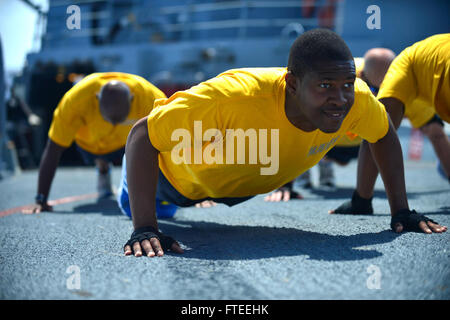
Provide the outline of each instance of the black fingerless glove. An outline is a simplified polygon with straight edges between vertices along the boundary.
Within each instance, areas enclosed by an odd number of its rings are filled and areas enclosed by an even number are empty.
[[[429,221],[433,223],[438,224],[431,219],[430,219],[423,215],[418,213],[414,210],[402,209],[395,214],[391,219],[391,227],[394,232],[396,223],[402,223],[404,231],[417,231],[422,232],[422,229],[420,229],[419,224],[422,221],[427,222]]]
[[[290,197],[293,198],[293,199],[298,197],[299,195],[299,193],[293,190],[293,182],[289,182],[276,190],[276,191],[280,191],[284,192],[285,191],[289,191],[290,193]]]
[[[138,242],[140,243],[144,240],[149,240],[152,238],[157,238],[160,242],[162,249],[165,251],[169,250],[175,241],[172,237],[167,236],[163,234],[153,227],[149,226],[150,227],[144,227],[136,229],[132,234],[130,239],[124,246],[130,245],[132,248],[134,243]]]
[[[336,214],[343,214],[364,215],[368,215],[373,214],[372,199],[374,198],[366,199],[360,197],[356,190],[355,190],[352,196],[352,200],[346,202],[333,211]]]

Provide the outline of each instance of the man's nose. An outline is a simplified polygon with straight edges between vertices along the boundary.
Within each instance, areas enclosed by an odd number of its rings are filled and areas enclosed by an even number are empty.
[[[344,91],[345,90],[343,90],[339,88],[335,88],[335,90],[333,90],[332,94],[330,97],[330,103],[340,107],[345,105],[348,101],[348,100]]]

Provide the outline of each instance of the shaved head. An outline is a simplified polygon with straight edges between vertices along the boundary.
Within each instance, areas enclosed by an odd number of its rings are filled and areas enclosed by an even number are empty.
[[[395,58],[395,54],[392,50],[385,48],[374,48],[367,51],[364,56],[364,65],[363,74],[366,81],[371,85],[377,88],[380,87],[385,75],[388,70],[390,65]]]
[[[115,125],[126,120],[130,110],[131,103],[133,96],[130,91],[129,87],[123,82],[115,80],[113,80],[103,85],[98,95],[99,103],[100,107],[100,111],[104,119],[109,122]]]

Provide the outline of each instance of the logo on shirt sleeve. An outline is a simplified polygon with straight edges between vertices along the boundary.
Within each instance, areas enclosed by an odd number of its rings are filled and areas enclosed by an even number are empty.
[[[328,143],[324,143],[319,145],[315,145],[311,147],[308,153],[308,157],[309,156],[321,153],[333,146],[340,137],[339,135],[331,139]]]

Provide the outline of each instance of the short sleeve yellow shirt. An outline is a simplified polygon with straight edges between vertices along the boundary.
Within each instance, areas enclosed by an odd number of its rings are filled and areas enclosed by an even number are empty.
[[[395,98],[401,101],[405,107],[405,115],[410,121],[413,127],[418,128],[427,123],[436,113],[446,122],[450,122],[450,33],[435,35],[418,42],[402,51],[392,63],[384,79],[377,96],[378,99],[387,98]]]
[[[336,147],[355,147],[360,145],[362,141],[361,137],[349,133],[341,137],[337,142]],[[362,72],[364,68],[364,58],[362,57],[355,57],[354,59],[355,63],[356,75],[359,78],[361,78]]]
[[[94,154],[105,154],[119,149],[125,146],[127,137],[134,123],[140,119],[148,115],[153,107],[154,99],[165,98],[164,93],[143,78],[132,74],[113,72],[115,73],[95,73],[86,77],[69,90],[62,98],[54,112],[52,123],[48,135],[52,141],[64,147],[69,147],[74,141],[83,149]],[[128,85],[133,96],[129,115],[123,123],[114,125],[104,120],[100,112],[97,96],[102,86],[112,80],[122,81]]]
[[[365,83],[358,78],[355,83],[355,102],[338,131],[334,133],[325,133],[317,129],[311,132],[305,132],[292,125],[285,113],[285,82],[286,68],[249,68],[230,70],[185,91],[179,91],[167,99],[158,99],[147,120],[149,138],[154,147],[160,151],[159,158],[160,169],[172,185],[186,197],[195,200],[205,198],[241,197],[267,193],[292,180],[314,165],[335,145],[339,138],[349,132],[357,134],[370,142],[375,142],[386,135],[388,128],[388,118],[383,105],[376,100]]]

